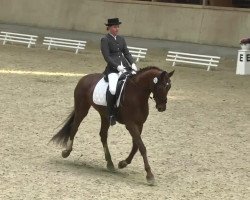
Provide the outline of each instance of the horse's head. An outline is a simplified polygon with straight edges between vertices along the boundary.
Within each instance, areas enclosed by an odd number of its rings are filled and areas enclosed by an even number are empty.
[[[156,107],[159,112],[162,112],[166,110],[167,98],[168,91],[170,90],[171,86],[171,82],[170,78],[174,73],[174,71],[168,73],[165,71],[164,70],[161,74],[153,78],[153,87],[152,89],[153,97],[156,103]]]

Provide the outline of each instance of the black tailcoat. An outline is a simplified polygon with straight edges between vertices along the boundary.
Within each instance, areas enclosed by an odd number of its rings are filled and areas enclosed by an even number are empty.
[[[101,51],[105,60],[107,63],[106,70],[105,68],[104,74],[107,75],[111,73],[118,73],[117,66],[122,64],[121,63],[121,62],[126,69],[130,69],[132,64],[134,61],[127,47],[125,40],[122,36],[117,35],[115,39],[112,35],[108,34],[101,39]]]

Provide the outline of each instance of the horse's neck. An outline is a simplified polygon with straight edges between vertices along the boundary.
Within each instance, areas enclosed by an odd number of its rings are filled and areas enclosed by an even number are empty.
[[[145,93],[149,98],[150,93],[152,92],[153,84],[153,79],[157,76],[158,76],[160,72],[158,71],[160,70],[151,69],[153,70],[150,70],[143,72],[140,74],[139,73],[135,79],[135,83],[141,90],[145,91]]]

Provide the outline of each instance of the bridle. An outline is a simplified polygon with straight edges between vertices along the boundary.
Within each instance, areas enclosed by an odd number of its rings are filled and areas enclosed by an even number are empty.
[[[167,102],[167,97],[166,97],[163,99],[157,98],[155,92],[153,92],[153,98],[157,105],[161,104],[159,105],[164,104],[168,103]]]
[[[153,92],[153,98],[157,105],[167,104],[165,103],[167,103],[167,99],[166,95],[164,98],[160,98],[158,97],[157,99],[157,93],[156,95],[157,91],[157,87],[164,87],[164,89],[168,87],[170,84],[171,83],[168,83],[165,85],[161,83],[162,84],[158,83],[155,83],[153,89],[152,94]]]

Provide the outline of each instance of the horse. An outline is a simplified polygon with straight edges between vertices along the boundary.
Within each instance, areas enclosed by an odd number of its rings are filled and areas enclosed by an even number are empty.
[[[151,93],[153,94],[153,98],[156,104],[156,108],[160,113],[166,110],[168,92],[171,87],[171,82],[170,77],[175,73],[173,71],[169,73],[154,66],[150,66],[139,70],[135,75],[128,77],[120,100],[120,105],[117,109],[116,117],[118,122],[125,125],[126,128],[129,132],[132,138],[132,147],[131,151],[126,159],[119,162],[117,167],[120,169],[124,168],[131,163],[134,156],[139,149],[144,162],[144,166],[146,173],[146,179],[149,185],[154,185],[155,179],[148,161],[146,148],[142,140],[141,135],[143,129],[143,125],[146,121],[149,113],[149,107],[148,103]],[[93,92],[95,87],[98,82],[104,75],[100,73],[96,73],[94,74],[89,74],[81,78],[75,88],[74,93],[74,109],[65,121],[66,122],[60,130],[52,137],[51,141],[55,142],[60,145],[66,148],[66,149],[62,151],[62,157],[65,158],[69,156],[72,150],[75,135],[82,120],[86,117],[91,106],[97,111],[99,112],[101,119],[101,127],[99,133],[103,147],[108,170],[114,171],[115,169],[109,150],[107,142],[108,134],[108,130],[110,126],[108,112],[106,106],[96,105],[93,101]]]

